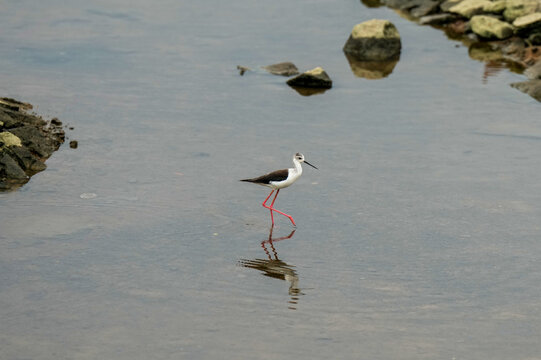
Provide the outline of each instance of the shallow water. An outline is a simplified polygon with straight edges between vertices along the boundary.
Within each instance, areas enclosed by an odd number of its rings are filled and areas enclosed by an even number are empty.
[[[541,353],[540,258],[541,181],[539,103],[507,85],[524,77],[504,69],[488,72],[484,63],[468,58],[468,49],[436,29],[418,26],[386,8],[367,8],[361,2],[311,1],[296,4],[280,0],[271,2],[165,1],[152,5],[145,1],[50,2],[8,1],[2,7],[1,94],[33,103],[38,114],[56,116],[76,129],[66,134],[80,143],[76,151],[65,145],[47,161],[48,168],[16,192],[0,193],[0,359],[257,359],[324,358],[357,359],[534,359]],[[403,48],[401,58],[390,76],[376,81],[355,77],[341,49],[354,24],[372,18],[389,18],[401,32]],[[286,218],[278,216],[275,231],[269,235],[270,215],[260,206],[268,190],[237,180],[291,165],[291,156],[299,150],[320,170],[308,167],[296,185],[281,192],[276,207],[293,215],[298,226],[294,234]],[[320,95],[302,96],[285,84],[286,79],[257,71],[240,76],[235,65],[258,66],[291,60],[303,71],[321,65],[335,82],[333,88]]]

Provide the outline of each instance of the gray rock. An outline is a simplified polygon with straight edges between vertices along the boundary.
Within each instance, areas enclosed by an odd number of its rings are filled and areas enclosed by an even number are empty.
[[[531,80],[537,79],[541,79],[541,61],[539,61],[534,65],[525,70],[524,74]]]
[[[440,1],[439,0],[429,1],[431,0],[423,2],[424,3],[419,6],[412,9],[411,8],[410,14],[415,17],[419,18],[436,12],[439,8]]]
[[[458,16],[454,14],[448,13],[439,13],[441,14],[436,14],[432,15],[424,16],[420,18],[419,23],[422,25],[440,25],[449,23],[457,20]]]
[[[322,67],[317,67],[313,69],[303,73],[287,81],[288,85],[296,87],[319,88],[327,89],[332,87],[332,81]]]
[[[489,39],[505,39],[513,35],[513,27],[506,22],[502,21],[490,16],[480,15],[476,15],[471,18],[470,23],[472,31],[478,35],[484,38]]]
[[[464,0],[447,0],[440,4],[440,9],[444,12],[449,12],[451,8],[458,4]]]
[[[541,82],[540,78],[535,80],[531,80],[523,82],[512,83],[511,86],[529,95],[538,101],[541,102]]]
[[[401,39],[397,29],[389,20],[380,20],[374,19],[358,24],[354,27],[350,36],[342,49],[346,54],[354,57],[360,61],[389,61],[396,60],[400,57],[401,47]]]
[[[5,150],[0,153],[0,190],[4,187],[1,183],[7,180],[26,180],[28,177],[23,169],[19,166],[18,162],[11,157]]]
[[[293,76],[299,74],[299,71],[297,67],[291,62],[284,62],[280,63],[270,65],[261,67],[273,75],[288,76],[286,77]]]

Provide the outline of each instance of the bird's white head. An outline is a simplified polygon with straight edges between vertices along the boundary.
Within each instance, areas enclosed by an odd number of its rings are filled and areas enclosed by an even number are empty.
[[[299,162],[299,163],[303,163],[303,162],[312,167],[316,169],[317,169],[317,167],[313,165],[306,161],[304,155],[301,153],[296,153],[294,156],[294,162],[295,160]]]

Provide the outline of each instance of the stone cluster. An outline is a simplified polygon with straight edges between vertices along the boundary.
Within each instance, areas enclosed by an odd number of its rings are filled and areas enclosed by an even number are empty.
[[[478,43],[486,43],[490,45],[484,49],[490,49],[491,60],[498,58],[504,61],[510,61],[525,69],[531,68],[541,60],[541,0],[380,0],[376,5],[371,1],[369,6],[383,5],[400,10],[421,24],[441,27],[454,38],[463,37],[465,43],[472,47],[479,49]],[[541,73],[537,70],[532,70],[528,76],[530,80],[512,86],[525,92],[541,102],[541,90],[540,85]]]
[[[55,118],[50,121],[45,121],[40,117],[26,112],[31,109],[33,105],[6,98],[0,98],[0,192],[16,188],[27,182],[32,175],[46,168],[45,160],[51,156],[53,152],[57,150],[64,141],[65,133],[62,127],[62,122]]]

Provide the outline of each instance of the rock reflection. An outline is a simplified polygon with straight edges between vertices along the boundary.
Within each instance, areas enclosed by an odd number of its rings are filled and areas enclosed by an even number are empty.
[[[290,284],[288,292],[290,297],[288,309],[295,310],[299,299],[299,295],[303,295],[300,288],[298,286],[299,279],[293,265],[290,265],[279,259],[274,243],[283,240],[292,238],[296,230],[291,231],[289,235],[277,238],[273,238],[273,227],[270,230],[268,239],[261,242],[261,245],[268,259],[255,259],[251,260],[247,259],[242,259],[238,261],[239,266],[255,269],[261,271],[265,277],[266,276],[286,281]]]
[[[362,78],[371,79],[379,79],[384,78],[390,75],[394,69],[399,60],[399,59],[391,61],[361,61],[350,55],[345,54],[350,66],[351,70],[355,76]]]
[[[297,86],[289,86],[293,89],[299,94],[303,96],[309,96],[321,94],[325,93],[328,89],[318,88],[299,87]]]

